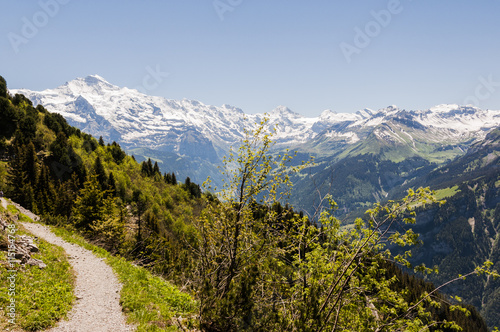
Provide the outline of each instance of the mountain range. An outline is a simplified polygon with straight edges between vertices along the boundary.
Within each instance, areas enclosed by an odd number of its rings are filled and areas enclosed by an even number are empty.
[[[25,94],[35,105],[42,104],[49,110],[60,114],[83,130],[111,141],[115,140],[128,148],[143,147],[174,152],[178,154],[211,159],[219,156],[244,136],[244,129],[253,127],[265,114],[246,114],[240,109],[226,104],[220,107],[207,105],[193,100],[170,100],[165,98],[146,95],[136,90],[115,86],[96,74],[70,81],[59,87],[38,92],[20,88],[10,92]],[[277,125],[276,141],[281,145],[292,146],[309,143],[316,147],[325,141],[342,142],[350,145],[371,137],[390,143],[409,144],[411,149],[418,154],[418,142],[431,140],[437,144],[462,143],[472,139],[483,138],[490,129],[500,124],[500,112],[456,105],[440,105],[424,111],[408,111],[392,106],[376,111],[366,109],[353,113],[337,113],[326,109],[319,117],[309,118],[300,115],[283,106],[279,106],[268,114],[271,125]],[[209,149],[202,149],[205,155],[193,143]],[[387,126],[389,121],[395,126]]]
[[[137,90],[115,86],[96,74],[70,81],[56,88],[40,91],[17,89],[10,92],[23,94],[36,105],[42,104],[50,111],[63,115],[69,123],[97,137],[101,136],[109,142],[115,141],[140,161],[150,158],[158,162],[161,170],[167,172],[175,171],[179,180],[188,176],[200,184],[210,175],[216,184],[221,184],[217,167],[231,146],[237,146],[244,136],[246,129],[251,129],[266,116],[277,129],[275,137],[277,151],[287,148],[298,152],[298,160],[315,157],[315,166],[296,179],[300,199],[295,199],[294,204],[303,210],[320,205],[318,198],[330,192],[339,201],[345,213],[390,196],[391,191],[425,172],[465,154],[471,144],[483,140],[490,131],[500,125],[500,110],[483,110],[475,107],[455,105],[439,105],[426,110],[406,110],[391,106],[378,110],[365,109],[352,113],[339,113],[326,109],[317,117],[304,117],[281,105],[267,114],[246,114],[239,108],[227,105],[211,106],[192,100],[172,100],[161,97],[145,95]]]

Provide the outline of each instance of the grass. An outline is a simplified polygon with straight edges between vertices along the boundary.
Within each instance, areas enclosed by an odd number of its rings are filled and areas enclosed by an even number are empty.
[[[437,200],[441,200],[445,198],[451,197],[458,193],[459,192],[458,185],[455,186],[435,191],[436,192],[435,197]]]
[[[44,269],[34,266],[27,265],[23,266],[15,266],[16,273],[9,272],[10,268],[7,263],[7,254],[4,250],[0,252],[0,260],[2,264],[0,271],[0,287],[2,291],[0,295],[0,304],[2,308],[0,316],[0,330],[7,331],[34,331],[54,326],[57,322],[65,317],[71,308],[74,298],[73,291],[75,278],[72,269],[62,248],[51,244],[39,238],[37,245],[40,251],[31,257],[40,259],[48,266]],[[9,284],[7,277],[15,275],[15,324],[9,323],[5,308],[10,302],[10,296],[7,291]],[[15,235],[30,234],[19,228]],[[16,212],[15,207],[8,205],[9,212]],[[26,221],[28,217],[21,215],[19,220]]]
[[[65,229],[51,226],[53,232],[65,240],[79,245],[93,252],[96,256],[104,258],[108,264],[113,268],[123,286],[120,301],[129,323],[137,325],[137,331],[178,331],[177,326],[181,320],[184,328],[193,329],[194,325],[193,317],[196,307],[196,303],[190,295],[182,292],[177,288],[160,277],[152,275],[146,268],[136,266],[120,257],[113,256],[104,249],[88,243],[84,238]]]
[[[8,205],[7,207],[7,211],[13,214],[16,214],[20,211],[13,205]]]

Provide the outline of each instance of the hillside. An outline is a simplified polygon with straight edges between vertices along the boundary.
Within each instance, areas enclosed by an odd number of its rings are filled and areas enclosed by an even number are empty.
[[[412,218],[405,218],[405,212],[429,200],[427,190],[420,190],[409,195],[405,202],[386,205],[390,217],[380,219],[375,208],[368,223],[356,220],[356,226],[347,232],[340,228],[340,221],[331,215],[323,214],[320,220],[323,227],[318,227],[302,214],[281,203],[281,196],[289,185],[290,171],[302,172],[304,167],[290,162],[291,156],[283,155],[278,158],[274,155],[272,136],[266,129],[272,118],[255,125],[256,131],[248,131],[239,150],[225,161],[226,188],[216,194],[202,193],[199,186],[187,177],[182,183],[176,179],[176,172],[162,173],[157,162],[150,160],[140,163],[128,156],[116,142],[106,143],[102,138],[98,140],[67,123],[62,116],[49,112],[41,105],[33,106],[30,100],[21,95],[10,96],[4,87],[0,100],[0,123],[6,124],[0,133],[2,161],[0,171],[2,190],[9,196],[42,216],[45,223],[63,226],[118,255],[134,261],[167,278],[195,295],[198,302],[197,326],[204,331],[237,331],[246,330],[277,331],[312,331],[325,328],[332,330],[340,329],[363,330],[380,327],[384,331],[401,329],[418,330],[427,328],[449,330],[454,326],[451,319],[470,330],[486,329],[481,317],[471,308],[472,318],[466,318],[462,307],[455,307],[433,292],[434,287],[411,278],[397,269],[394,261],[405,264],[405,260],[384,250],[386,243],[416,244],[410,228],[401,238],[384,235],[384,226],[403,221],[410,223]]]
[[[484,140],[471,146],[465,155],[411,182],[405,186],[428,186],[443,193],[446,203],[441,206],[433,205],[417,212],[417,222],[413,230],[421,235],[423,245],[414,252],[414,264],[424,263],[428,266],[439,266],[440,274],[429,279],[436,283],[441,283],[462,270],[473,268],[488,258],[492,261],[496,269],[500,269],[500,170],[500,129],[496,129],[488,134]],[[498,314],[500,307],[500,283],[490,278],[475,276],[451,287],[447,291],[460,296],[467,302],[477,307],[486,319],[490,327],[500,325]]]

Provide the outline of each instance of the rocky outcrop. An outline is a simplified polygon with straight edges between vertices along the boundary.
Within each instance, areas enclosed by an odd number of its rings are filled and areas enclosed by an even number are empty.
[[[0,227],[2,238],[0,245],[0,250],[14,252],[14,259],[9,258],[9,262],[14,262],[23,265],[28,265],[37,266],[42,269],[46,267],[46,264],[41,260],[32,257],[33,253],[39,252],[39,248],[35,242],[37,238],[32,236],[24,235],[11,234],[12,224],[18,220],[17,215],[12,217],[11,223],[9,223],[5,217],[0,216]],[[17,229],[17,224],[14,228]]]
[[[42,261],[38,259],[31,257],[31,254],[39,251],[38,246],[33,242],[38,238],[34,238],[30,236],[24,235],[17,236],[15,241],[16,251],[15,258],[20,261],[20,264],[26,264],[34,266],[38,266],[40,268],[45,268],[46,264]]]

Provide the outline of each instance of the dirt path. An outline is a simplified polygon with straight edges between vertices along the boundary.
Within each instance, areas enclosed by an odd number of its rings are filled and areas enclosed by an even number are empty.
[[[55,327],[46,331],[55,332],[116,332],[135,331],[134,327],[126,324],[122,309],[119,303],[121,285],[110,267],[101,258],[97,258],[92,252],[81,247],[67,242],[53,234],[47,226],[31,223],[21,223],[25,228],[34,235],[63,248],[69,256],[69,260],[76,274],[75,295],[77,299],[66,321],[62,321]],[[22,208],[23,213],[34,219],[38,219],[37,216]]]

